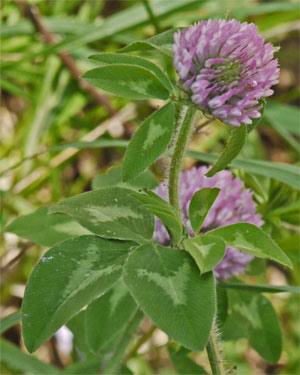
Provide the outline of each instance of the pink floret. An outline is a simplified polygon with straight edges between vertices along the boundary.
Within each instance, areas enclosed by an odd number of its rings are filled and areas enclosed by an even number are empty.
[[[189,92],[191,100],[203,111],[212,115],[229,125],[238,126],[242,123],[251,124],[253,118],[261,117],[259,99],[267,97],[273,94],[272,86],[278,83],[279,75],[278,61],[274,57],[274,49],[271,43],[265,43],[263,37],[257,33],[257,27],[252,23],[241,23],[235,20],[211,20],[201,21],[181,31],[175,32],[173,45],[174,59],[174,65],[180,78],[181,85]]]

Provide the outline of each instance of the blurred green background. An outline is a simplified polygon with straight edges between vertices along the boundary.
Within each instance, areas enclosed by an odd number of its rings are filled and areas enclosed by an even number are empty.
[[[268,102],[261,124],[250,136],[239,158],[265,160],[296,165],[299,161],[299,32],[299,1],[218,0],[152,0],[148,2],[154,15],[154,19],[148,14],[144,1],[122,0],[33,0],[23,1],[1,0],[1,78],[0,132],[1,256],[2,283],[1,290],[1,316],[6,316],[20,308],[25,285],[32,268],[45,249],[4,231],[4,227],[16,217],[30,213],[40,207],[91,189],[93,178],[121,164],[124,151],[124,141],[129,139],[142,120],[162,103],[155,100],[134,103],[87,87],[79,76],[95,65],[87,57],[98,52],[114,52],[132,42],[145,39],[170,28],[189,25],[197,20],[211,18],[235,18],[240,21],[255,22],[264,38],[280,48],[277,54],[281,70],[280,82],[275,88],[275,94]],[[275,285],[299,284],[299,193],[281,182],[258,176],[254,179],[242,170],[233,169],[234,173],[245,180],[246,185],[255,190],[255,197],[265,221],[265,228],[288,254],[295,264],[295,270],[291,273],[269,262],[262,275],[256,275],[254,266],[243,279],[249,282],[268,283]],[[277,365],[267,365],[242,337],[237,342],[227,341],[224,345],[224,352],[229,362],[238,365],[239,374],[299,374],[299,297],[288,294],[268,295],[280,317],[284,337],[282,357]],[[138,374],[170,374],[174,370],[169,361],[162,333],[158,332],[139,355],[131,360],[130,367]],[[195,151],[221,153],[231,128],[215,121],[208,130],[193,137],[191,149]],[[71,363],[75,356],[63,353],[54,338],[34,354],[43,361],[63,368]],[[175,73],[170,58],[147,51],[142,55],[153,60],[175,79]],[[2,364],[1,374],[29,373],[13,359]],[[20,334],[20,326],[16,325],[4,333],[4,337],[24,350]],[[162,180],[165,160],[161,159],[152,168],[158,179]],[[70,143],[80,141],[99,141],[103,142],[72,149]],[[194,357],[207,369],[205,354]],[[186,158],[186,168],[196,163],[196,159]]]

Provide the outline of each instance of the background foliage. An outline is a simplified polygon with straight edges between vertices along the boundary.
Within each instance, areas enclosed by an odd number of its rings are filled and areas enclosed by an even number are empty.
[[[258,128],[252,131],[239,157],[229,166],[253,191],[265,224],[264,229],[269,232],[294,263],[294,271],[287,270],[272,262],[253,261],[243,282],[276,285],[299,284],[299,172],[296,166],[299,162],[299,111],[297,107],[299,95],[299,82],[298,28],[299,6],[296,1],[212,0],[153,0],[148,2],[153,12],[148,13],[144,1],[80,0],[22,1],[2,0],[1,5],[1,90],[0,125],[1,159],[0,164],[1,224],[1,270],[3,274],[1,291],[2,313],[3,318],[19,309],[28,277],[34,265],[48,246],[66,237],[61,228],[74,224],[62,218],[61,227],[52,232],[47,231],[47,221],[41,229],[40,224],[48,209],[42,208],[38,217],[28,217],[22,221],[23,234],[4,233],[4,227],[18,216],[30,214],[37,209],[91,189],[115,185],[129,187],[121,179],[120,165],[129,139],[138,128],[139,124],[161,104],[159,100],[147,100],[134,102],[97,91],[80,79],[80,75],[97,66],[89,56],[102,52],[113,52],[131,43],[131,50],[137,47],[135,42],[144,40],[164,30],[188,25],[197,20],[212,17],[234,17],[241,21],[255,22],[264,37],[280,48],[278,54],[281,70],[280,82],[275,88],[275,95],[268,101],[263,118]],[[283,352],[277,365],[269,365],[261,359],[234,327],[224,332],[224,352],[229,362],[237,364],[242,374],[297,374],[299,370],[298,356],[299,334],[299,300],[296,294],[281,293],[267,295],[279,315],[283,332]],[[18,312],[2,323],[3,336],[1,373],[58,373],[50,364],[62,370],[70,365],[66,373],[95,373],[99,360],[95,358],[79,362],[75,349],[67,354],[58,339],[54,338],[45,344],[32,356],[26,356],[20,333]],[[143,320],[140,326],[128,364],[135,374],[169,373],[176,371],[181,375],[193,363],[184,351],[176,352],[173,346],[168,345],[165,335],[157,329],[136,354],[134,346],[149,328],[149,320]],[[222,152],[230,130],[228,126],[215,122],[194,137],[185,166],[214,162],[217,154]],[[175,77],[170,56],[154,54],[156,48],[166,52],[163,47],[157,47],[155,37],[148,45],[140,43],[138,48],[144,48],[143,56],[158,62],[169,75]],[[69,323],[83,354],[87,349],[81,336],[80,316]],[[152,169],[158,180],[162,179],[166,160],[161,158]],[[207,369],[206,355],[198,354],[193,358]],[[157,183],[153,176],[145,174],[149,188],[153,188]],[[240,294],[232,290],[229,297],[239,302]],[[92,346],[97,347],[106,344],[96,338]],[[138,178],[130,182],[131,186],[139,187]],[[238,341],[230,341],[234,332]],[[89,313],[93,314],[92,304]]]

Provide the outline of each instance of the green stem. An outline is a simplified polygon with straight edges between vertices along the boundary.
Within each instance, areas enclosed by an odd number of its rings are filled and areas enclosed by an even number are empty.
[[[190,106],[180,105],[175,128],[174,146],[170,163],[168,180],[169,198],[169,202],[176,210],[180,217],[179,193],[178,195],[179,176],[181,171],[184,154],[192,129],[193,129],[197,119],[197,108]],[[225,375],[226,371],[223,363],[221,351],[217,337],[215,322],[212,327],[208,343],[206,348],[207,350],[209,360],[213,375]]]
[[[212,372],[213,375],[226,375],[226,371],[223,362],[222,354],[219,343],[216,330],[217,330],[215,323],[214,323],[212,327],[211,332],[206,348],[211,368]]]
[[[198,116],[197,115],[197,110],[195,107],[182,105],[179,108],[179,112],[176,125],[175,132],[175,142],[171,159],[170,163],[168,180],[169,186],[169,200],[170,204],[174,207],[179,215],[180,217],[180,208],[179,203],[178,192],[179,176],[181,171],[184,154],[189,138],[192,129],[193,129]]]
[[[130,358],[134,357],[137,353],[140,347],[151,337],[153,333],[156,329],[156,325],[152,325],[150,329],[140,338],[131,350],[126,356],[124,360],[124,362],[125,362]]]
[[[105,374],[110,375],[118,373],[122,360],[123,360],[124,352],[132,336],[136,330],[143,316],[143,314],[138,307],[129,320],[125,329],[122,334],[121,338],[115,347],[113,354],[110,359],[106,364],[105,369]]]
[[[155,15],[154,15],[148,0],[142,0],[150,19],[154,26],[156,33],[160,33],[160,30],[159,25],[156,18],[155,19]]]

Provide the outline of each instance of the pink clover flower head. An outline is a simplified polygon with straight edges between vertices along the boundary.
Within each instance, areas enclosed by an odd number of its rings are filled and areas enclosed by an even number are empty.
[[[201,21],[174,34],[173,50],[174,54],[174,65],[179,76],[182,86],[189,93],[191,100],[205,112],[214,116],[227,124],[238,127],[241,123],[251,124],[253,119],[261,116],[259,111],[262,107],[259,103],[259,99],[273,95],[272,86],[278,83],[279,73],[278,60],[274,58],[274,49],[271,43],[265,43],[263,37],[257,33],[257,26],[245,22],[241,23],[233,19],[229,20],[211,20]]]
[[[235,178],[230,171],[224,170],[209,178],[205,176],[209,168],[205,166],[198,168],[194,167],[184,172],[181,179],[180,186],[180,203],[182,210],[183,219],[186,224],[190,235],[194,236],[188,216],[189,205],[192,197],[196,191],[205,187],[214,188],[216,187],[222,189],[211,208],[203,224],[201,232],[205,232],[220,227],[240,222],[244,222],[253,224],[257,226],[262,226],[263,222],[260,214],[256,214],[256,205],[253,200],[251,191],[248,189],[244,189],[244,184],[242,180]],[[245,266],[253,260],[253,256],[227,245],[225,257],[214,269],[214,273],[217,278],[223,279],[227,279],[245,272]],[[154,237],[156,241],[163,245],[169,245],[169,237],[167,232],[161,222],[157,219]],[[154,191],[162,198],[167,200],[168,194],[167,184],[161,183]]]

